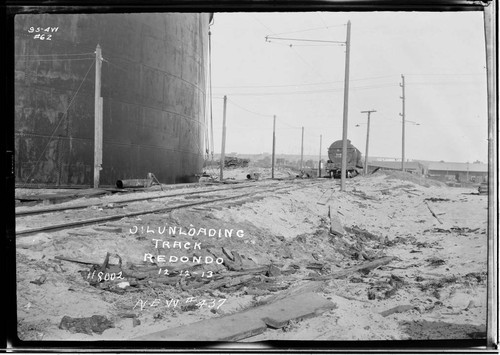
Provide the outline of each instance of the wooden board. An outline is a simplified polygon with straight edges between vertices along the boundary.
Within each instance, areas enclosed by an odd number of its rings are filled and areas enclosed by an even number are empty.
[[[330,227],[330,231],[332,234],[341,236],[345,235],[345,231],[338,216],[336,211],[331,204],[329,207]]]
[[[179,327],[174,328],[149,334],[133,339],[134,340],[163,341],[235,341],[260,334],[267,329],[266,324],[259,318],[254,317],[247,313],[238,313],[233,315],[209,319]]]
[[[268,326],[275,328],[280,328],[285,326],[290,321],[304,319],[316,316],[325,311],[334,308],[335,304],[325,299],[316,293],[309,292],[292,296],[273,303],[228,316],[210,319],[183,326],[149,334],[133,339],[134,340],[143,340],[198,341],[235,341],[247,338],[264,332]]]
[[[263,307],[259,308],[255,310],[267,325],[273,328],[281,328],[287,325],[289,321],[296,321],[313,317],[327,310],[335,307],[335,304],[327,300],[321,296],[315,293],[306,293],[284,299]]]

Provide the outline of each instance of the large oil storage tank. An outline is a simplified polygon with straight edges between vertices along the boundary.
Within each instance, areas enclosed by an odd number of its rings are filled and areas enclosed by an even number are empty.
[[[100,185],[112,185],[119,179],[146,178],[147,173],[152,172],[163,183],[193,182],[202,169],[209,25],[213,14],[193,13],[135,13],[130,14],[18,14],[15,19],[15,138],[16,181],[17,185],[80,186],[92,186],[94,171],[94,119],[95,53],[98,43],[102,49],[101,94],[103,101],[103,152]]]

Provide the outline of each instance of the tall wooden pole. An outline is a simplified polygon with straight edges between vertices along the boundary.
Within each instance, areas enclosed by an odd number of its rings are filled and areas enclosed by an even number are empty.
[[[100,180],[100,173],[102,162],[103,134],[102,100],[101,93],[101,69],[102,63],[101,48],[99,43],[96,48],[95,79],[95,113],[94,122],[95,126],[94,133],[94,182],[93,187],[98,189]]]
[[[320,135],[320,140],[319,155],[319,159],[318,163],[319,161],[318,168],[318,177],[321,177],[321,161],[322,145],[322,135]]]
[[[405,172],[405,80],[404,75],[401,75],[402,80],[402,84],[401,82],[400,85],[402,89],[402,97],[401,95],[402,103],[402,113],[399,114],[402,118],[402,157],[401,170]]]
[[[223,171],[225,163],[225,153],[226,133],[226,115],[227,101],[227,97],[225,94],[223,104],[223,119],[222,140],[221,152],[220,167],[220,181],[224,180],[223,179]]]
[[[273,134],[272,153],[272,179],[274,179],[275,161],[275,142],[276,138],[275,135],[276,119],[276,115],[274,115],[273,120]]]
[[[365,176],[368,172],[368,157],[369,141],[370,121],[370,114],[373,112],[377,112],[374,110],[369,110],[367,111],[361,111],[361,113],[366,113],[368,114],[367,121],[367,135],[366,142],[365,157],[364,172]]]
[[[488,349],[495,349],[498,339],[498,287],[497,283],[498,279],[498,240],[497,236],[498,228],[498,201],[496,197],[498,196],[498,136],[498,94],[496,89],[498,85],[497,67],[496,64],[498,60],[496,43],[497,45],[497,2],[490,2],[484,9],[484,24],[486,48],[487,85],[488,101],[488,153],[489,157],[488,182],[488,193],[490,198],[488,198],[488,246],[487,250],[488,256],[487,321],[486,337]]]
[[[349,82],[349,72],[350,50],[350,38],[351,24],[350,19],[347,24],[346,47],[345,68],[344,91],[343,123],[343,133],[342,138],[343,142],[342,147],[342,156],[341,179],[341,191],[345,191],[346,174],[347,166],[347,137],[348,115],[348,104]]]
[[[303,158],[304,142],[304,127],[302,127],[302,131],[301,148],[301,153],[300,168],[301,172],[303,169]]]

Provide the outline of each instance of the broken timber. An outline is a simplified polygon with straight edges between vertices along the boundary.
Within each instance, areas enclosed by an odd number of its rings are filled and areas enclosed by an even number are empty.
[[[307,279],[318,280],[322,280],[337,279],[342,278],[350,274],[355,272],[364,270],[368,271],[390,263],[395,257],[388,256],[376,260],[360,264],[351,268],[338,271],[336,271],[328,275],[309,278]]]
[[[336,212],[334,211],[333,210],[331,204],[329,207],[329,212],[328,212],[330,220],[330,233],[337,235],[343,236],[345,233],[345,231]]]
[[[309,292],[309,293],[297,295],[263,306],[246,311],[218,318],[208,319],[198,322],[141,336],[132,340],[166,341],[164,340],[183,341],[236,341],[250,337],[265,332],[268,326],[274,328],[281,328],[287,325],[290,321],[304,319],[313,317],[329,309],[334,309],[336,305],[317,294]]]
[[[435,217],[437,221],[441,224],[443,224],[442,222],[437,216],[431,208],[427,202],[428,201],[424,201],[427,206],[433,217]]]
[[[415,306],[409,305],[400,305],[398,306],[397,306],[388,310],[384,311],[380,313],[383,317],[386,317],[392,314],[397,313],[402,313],[415,308]]]

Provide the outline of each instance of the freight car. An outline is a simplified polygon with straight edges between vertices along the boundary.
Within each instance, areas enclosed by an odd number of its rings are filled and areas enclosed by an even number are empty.
[[[331,144],[328,150],[328,155],[329,159],[326,165],[326,172],[330,178],[341,178],[342,158],[342,150],[343,140],[338,140]],[[351,144],[350,140],[347,140],[347,154],[346,177],[353,177],[359,174],[359,169],[363,168],[361,153],[355,146]]]

